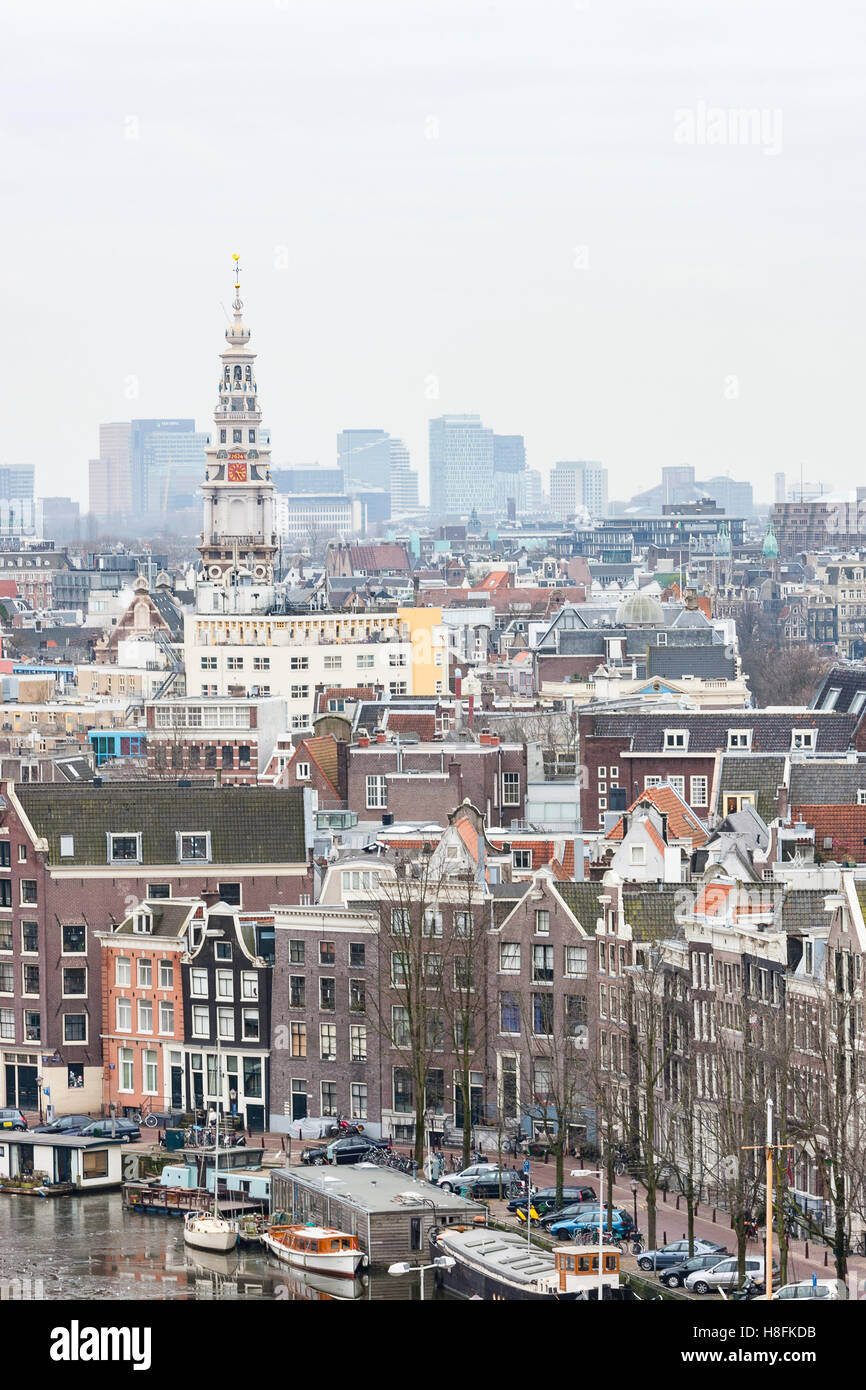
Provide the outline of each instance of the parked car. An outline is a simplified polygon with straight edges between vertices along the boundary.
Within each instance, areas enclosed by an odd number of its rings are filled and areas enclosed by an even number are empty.
[[[469,1188],[473,1196],[498,1197],[500,1184],[500,1170],[497,1164],[482,1163],[472,1165],[456,1173],[443,1174],[437,1181],[437,1185],[447,1192],[458,1191],[463,1187]],[[501,1169],[501,1175],[503,1194],[510,1195],[515,1191],[516,1175],[509,1169]]]
[[[638,1267],[646,1271],[663,1269],[680,1264],[689,1258],[689,1240],[678,1240],[659,1248],[643,1252],[638,1259]],[[728,1253],[726,1247],[704,1239],[697,1239],[693,1241],[694,1255],[716,1254],[719,1260]]]
[[[300,1155],[300,1163],[307,1165],[324,1165],[328,1160],[327,1154],[328,1152],[328,1145],[310,1145],[303,1148]]]
[[[79,1134],[83,1127],[90,1124],[93,1117],[89,1115],[74,1114],[59,1117],[48,1123],[44,1123],[34,1127],[33,1133],[50,1133],[70,1136]]]
[[[676,1288],[683,1287],[685,1279],[688,1275],[699,1271],[713,1268],[729,1252],[725,1251],[721,1257],[718,1252],[703,1254],[697,1254],[665,1269],[659,1275],[659,1282],[669,1288]]]
[[[587,1202],[597,1203],[598,1199],[595,1189],[590,1186],[563,1186],[563,1205]],[[557,1187],[546,1187],[532,1191],[532,1199],[536,1209],[541,1215],[545,1215],[538,1203],[544,1204],[545,1211],[553,1208],[556,1201]],[[513,1213],[520,1207],[526,1210],[526,1195],[522,1193],[509,1201],[507,1210]]]
[[[699,1295],[720,1289],[731,1290],[739,1288],[740,1284],[737,1257],[727,1257],[710,1269],[695,1272],[687,1276],[684,1282],[685,1288]],[[764,1257],[747,1255],[745,1261],[745,1279],[763,1286],[765,1282],[765,1264]],[[778,1266],[774,1260],[772,1270],[774,1280],[778,1275]]]
[[[588,1208],[576,1216],[557,1222],[549,1227],[550,1232],[558,1239],[571,1239],[580,1231],[588,1229],[597,1230],[600,1219],[606,1231],[608,1227],[608,1210],[606,1205],[600,1214],[598,1206]],[[609,1228],[615,1237],[622,1238],[628,1235],[634,1228],[633,1218],[623,1209],[613,1208]]]
[[[785,1300],[818,1299],[832,1301],[849,1299],[849,1291],[847,1285],[841,1280],[830,1278],[818,1278],[814,1281],[810,1279],[784,1285],[773,1293],[773,1302],[777,1299]],[[761,1294],[755,1301],[763,1301],[767,1299],[767,1294]]]
[[[106,1117],[93,1120],[88,1124],[83,1126],[77,1131],[80,1136],[89,1137],[116,1137],[125,1142],[138,1141],[141,1137],[139,1126],[137,1122],[120,1117]]]
[[[23,1131],[27,1129],[27,1123],[23,1114],[19,1109],[12,1107],[0,1108],[0,1129]]]
[[[571,1203],[558,1208],[551,1206],[539,1213],[539,1227],[547,1229],[554,1224],[581,1215],[586,1211],[597,1209],[597,1199],[579,1202]],[[525,1213],[525,1203],[518,1209],[518,1213]],[[539,1210],[533,1198],[533,1210]]]
[[[366,1135],[345,1136],[335,1140],[326,1146],[326,1155],[325,1162],[335,1164],[360,1163],[371,1149],[391,1150],[391,1139],[374,1139]]]

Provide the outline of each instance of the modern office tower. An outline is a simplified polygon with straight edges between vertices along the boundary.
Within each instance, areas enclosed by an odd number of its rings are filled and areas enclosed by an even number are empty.
[[[584,507],[592,519],[602,518],[607,515],[608,501],[608,472],[600,463],[585,461],[558,461],[550,473],[550,503],[552,515],[559,519],[566,519]]]
[[[691,466],[670,466],[662,468],[662,505],[675,505],[689,502],[693,500],[695,492],[695,469]]]
[[[418,475],[410,466],[410,457],[408,449],[402,440],[391,439],[391,467],[390,471],[391,515],[393,516],[402,512],[413,511],[419,509],[419,496]]]
[[[526,509],[526,459],[524,437],[519,435],[494,435],[494,469],[493,486],[494,504],[497,515],[523,514]]]
[[[493,511],[494,436],[492,430],[483,426],[479,415],[447,415],[429,421],[429,455],[430,509],[434,520],[451,516],[468,516],[473,512],[489,514]]]
[[[733,516],[750,517],[754,516],[754,503],[752,483],[739,481],[726,476],[717,476],[697,484],[697,488],[715,501],[723,511]]]
[[[774,503],[783,503],[787,500],[786,487],[786,474],[782,471],[774,473]]]
[[[191,419],[141,419],[131,421],[129,447],[131,498],[134,515],[158,517],[192,505],[203,475],[208,434],[195,430],[195,421]]]
[[[350,480],[375,487],[388,488],[391,463],[391,437],[384,429],[346,429],[337,434],[338,462],[343,471],[347,484]]]
[[[5,537],[19,537],[36,538],[41,536],[40,513],[34,498],[34,465],[5,465],[0,467],[0,534]]]
[[[2,465],[0,469],[0,498],[10,503],[21,502],[29,502],[32,506],[35,497],[34,470],[34,465]]]
[[[65,541],[78,539],[80,534],[80,507],[78,502],[66,497],[41,498],[43,534],[49,539]]]
[[[102,423],[99,428],[99,458],[89,461],[89,512],[100,519],[107,520],[128,518],[132,510],[130,468],[130,421]]]
[[[291,495],[281,494],[275,495],[275,512],[277,532],[281,542],[293,543],[314,548],[324,546],[328,541],[362,534],[368,523],[364,499],[360,496],[354,497],[343,494],[315,494],[306,492]],[[378,494],[386,499],[388,494]]]
[[[536,516],[541,512],[543,505],[543,481],[541,471],[534,470],[527,470],[526,479],[526,509],[529,516]]]
[[[344,492],[344,476],[341,468],[322,466],[317,464],[273,469],[271,475],[278,492],[282,494],[310,493],[339,494]]]
[[[206,449],[205,479],[202,487],[204,514],[201,546],[201,579],[196,592],[197,611],[214,611],[220,604],[234,612],[254,611],[272,599],[276,545],[275,488],[270,475],[270,438],[262,426],[254,369],[256,355],[249,347],[250,331],[243,323],[239,284],[236,279],[232,326],[225,331],[226,345],[222,352],[218,401],[214,413],[213,441]]]

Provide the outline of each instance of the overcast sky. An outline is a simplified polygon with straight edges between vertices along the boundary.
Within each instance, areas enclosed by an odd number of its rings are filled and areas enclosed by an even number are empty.
[[[838,0],[671,0],[663,4],[592,0],[147,0],[39,0],[19,7],[1,45],[5,429],[0,462],[35,462],[38,493],[87,496],[87,459],[96,456],[100,421],[189,414],[210,428],[235,250],[242,254],[243,289],[275,464],[333,460],[340,427],[382,427],[405,439],[426,486],[427,419],[442,412],[477,412],[496,432],[525,434],[529,465],[546,471],[558,458],[598,458],[610,468],[612,498],[652,485],[664,463],[750,478],[766,500],[779,468],[849,488],[866,481],[863,465],[865,10]],[[747,140],[729,111],[763,112]]]

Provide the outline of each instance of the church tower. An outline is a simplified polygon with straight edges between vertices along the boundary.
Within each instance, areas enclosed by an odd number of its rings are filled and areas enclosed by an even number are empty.
[[[201,560],[199,610],[253,611],[264,606],[273,597],[274,559],[276,551],[275,488],[270,476],[270,437],[262,427],[254,369],[256,354],[249,349],[250,331],[243,322],[238,257],[234,255],[235,289],[232,326],[226,330],[212,440],[206,451],[206,477],[202,487],[204,502],[204,525],[199,549]]]

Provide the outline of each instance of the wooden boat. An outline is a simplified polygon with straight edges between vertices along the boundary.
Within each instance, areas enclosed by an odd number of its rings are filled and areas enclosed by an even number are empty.
[[[293,1267],[323,1274],[352,1278],[367,1264],[367,1257],[361,1249],[357,1237],[340,1230],[312,1225],[287,1225],[266,1227],[261,1236],[262,1244],[279,1259]]]
[[[235,1248],[238,1240],[238,1233],[233,1223],[219,1216],[187,1211],[184,1221],[184,1243],[200,1250],[215,1252],[226,1252]]]
[[[478,1228],[466,1230],[450,1228],[443,1231],[432,1231],[430,1238],[432,1256],[450,1256],[454,1262],[451,1267],[436,1269],[437,1282],[448,1291],[462,1297],[514,1301],[545,1299],[573,1301],[586,1301],[598,1298],[598,1252],[589,1248],[549,1251],[536,1246],[528,1246],[524,1235]],[[602,1257],[603,1299],[629,1301],[637,1298],[632,1288],[620,1284],[619,1251],[604,1250]]]

